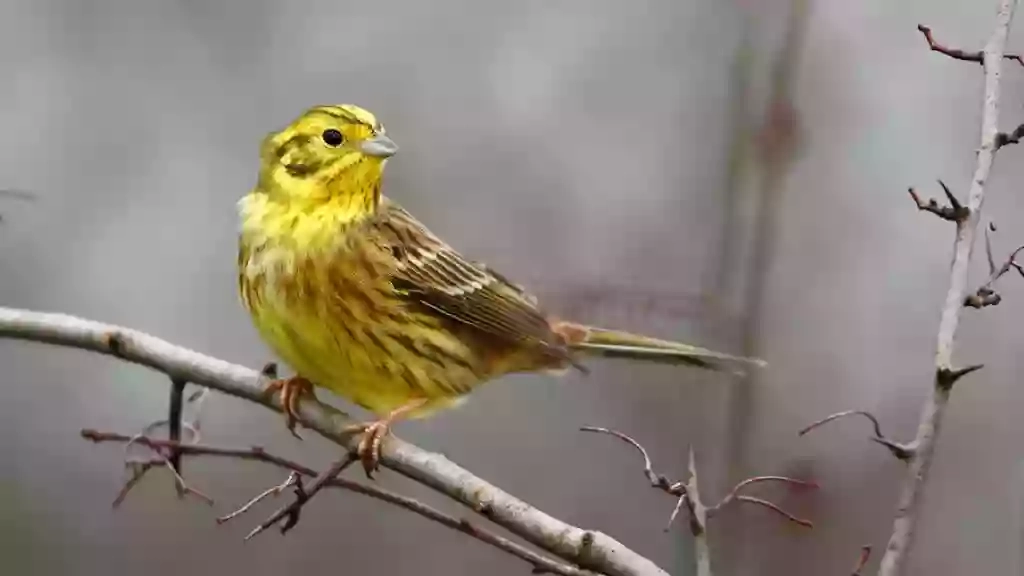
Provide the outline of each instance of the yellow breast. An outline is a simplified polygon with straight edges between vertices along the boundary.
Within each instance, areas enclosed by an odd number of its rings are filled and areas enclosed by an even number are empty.
[[[241,231],[239,254],[239,294],[260,335],[273,351],[301,376],[377,414],[384,414],[416,398],[427,398],[430,402],[412,417],[423,416],[456,402],[485,379],[484,368],[471,347],[445,328],[437,318],[412,311],[396,296],[386,275],[386,262],[375,258],[368,239],[336,227],[333,241],[318,243],[312,230],[318,229],[301,216],[285,234],[277,235],[266,225]]]

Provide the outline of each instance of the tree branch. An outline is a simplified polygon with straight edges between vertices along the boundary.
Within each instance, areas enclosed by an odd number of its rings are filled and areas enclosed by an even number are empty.
[[[952,364],[955,337],[966,294],[970,260],[984,198],[985,186],[989,176],[997,147],[1000,77],[1009,29],[1018,0],[1000,0],[995,29],[980,56],[984,71],[984,91],[980,137],[975,169],[967,201],[968,217],[957,223],[948,291],[942,312],[937,338],[934,381],[932,391],[923,408],[916,436],[912,443],[916,449],[910,460],[903,480],[891,535],[880,565],[879,576],[899,576],[902,572],[907,554],[912,545],[922,494],[934,456],[936,443],[952,388],[958,373]],[[928,40],[931,48],[956,58],[949,50],[940,49],[930,36],[930,31],[925,27],[918,27]]]
[[[548,573],[566,576],[596,576],[591,572],[538,554],[512,541],[477,526],[465,519],[459,519],[411,497],[407,497],[373,485],[335,477],[325,484],[329,487],[343,489],[370,497],[405,509],[454,530],[461,532],[528,562],[533,568],[534,573]],[[96,443],[122,443],[133,442],[147,446],[158,452],[167,451],[198,456],[209,456],[261,462],[275,466],[291,473],[286,481],[263,492],[232,513],[217,519],[218,523],[223,523],[245,513],[256,503],[296,485],[300,476],[314,478],[317,474],[315,470],[286,458],[269,453],[260,447],[232,448],[186,443],[147,437],[130,436],[111,432],[84,429],[80,432],[83,438]]]
[[[646,575],[667,575],[657,565],[603,533],[566,524],[473,475],[441,455],[423,450],[392,435],[382,446],[382,465],[453,498],[525,540],[566,561],[609,576]],[[36,312],[0,307],[0,337],[33,341],[93,351],[149,367],[169,375],[280,411],[277,398],[263,398],[260,375],[257,371],[204,355],[138,331],[61,314]],[[326,438],[353,451],[359,440],[358,435],[345,435],[340,432],[355,422],[347,415],[320,402],[304,401],[300,405],[301,422]]]

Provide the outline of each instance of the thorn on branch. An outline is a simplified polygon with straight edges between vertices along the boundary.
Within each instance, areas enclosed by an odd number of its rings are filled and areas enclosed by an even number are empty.
[[[850,416],[857,415],[862,416],[870,420],[873,426],[874,436],[871,440],[885,447],[898,459],[905,462],[909,461],[916,453],[916,446],[912,444],[899,443],[889,439],[882,432],[880,424],[877,418],[871,412],[860,410],[850,410],[832,414],[812,423],[799,431],[797,435],[802,436],[819,427],[832,421]]]
[[[907,188],[912,199],[919,210],[929,212],[944,220],[958,223],[964,221],[969,217],[970,209],[962,205],[942,180],[937,180],[950,204],[947,206],[942,206],[934,199],[929,199],[927,202],[923,201],[913,187]]]
[[[967,51],[942,45],[934,39],[932,31],[930,27],[920,24],[916,27],[923,35],[930,49],[957,60],[976,63],[983,64],[983,51]],[[1013,54],[1003,54],[1004,59],[1016,61],[1020,65],[1024,66],[1024,60],[1021,55]]]
[[[996,136],[995,146],[997,150],[1005,145],[1014,144],[1018,144],[1024,136],[1024,124],[1020,124],[1016,129],[1009,133],[999,132]]]
[[[951,389],[958,380],[967,375],[983,368],[984,364],[977,364],[958,369],[942,368],[937,371],[936,378],[937,386],[947,390]]]

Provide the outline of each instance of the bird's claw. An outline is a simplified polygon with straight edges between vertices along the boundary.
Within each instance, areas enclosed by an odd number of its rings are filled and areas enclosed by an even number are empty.
[[[346,433],[362,433],[362,437],[357,448],[357,452],[367,477],[372,479],[375,471],[379,469],[381,447],[384,439],[390,432],[390,423],[386,420],[380,420],[369,424],[363,423],[354,425],[346,429]]]
[[[313,385],[310,381],[300,377],[275,379],[270,382],[264,391],[264,396],[269,397],[279,391],[281,395],[280,402],[285,416],[286,426],[290,433],[298,439],[302,439],[296,431],[299,412],[299,404],[303,397],[316,398]]]

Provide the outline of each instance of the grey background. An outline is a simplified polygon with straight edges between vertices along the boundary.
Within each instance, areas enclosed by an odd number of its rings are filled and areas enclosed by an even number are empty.
[[[388,168],[386,190],[459,248],[529,285],[556,308],[577,317],[741,350],[757,196],[766,192],[766,167],[753,159],[752,126],[762,118],[789,2],[437,1],[206,2],[9,0],[0,3],[0,187],[35,191],[34,203],[0,197],[0,304],[73,313],[134,327],[232,361],[258,366],[269,358],[235,298],[235,202],[253,184],[258,140],[313,103],[356,102],[376,111],[403,149]],[[760,509],[733,509],[711,530],[720,574],[843,574],[865,542],[884,547],[902,468],[871,442],[862,423],[844,422],[801,440],[795,430],[824,414],[848,408],[873,409],[893,435],[912,435],[926,392],[952,242],[950,226],[915,213],[904,191],[910,184],[933,196],[940,176],[962,195],[972,173],[979,115],[981,69],[928,53],[914,26],[925,21],[949,44],[980,48],[990,32],[996,2],[816,2],[807,21],[792,88],[800,129],[799,152],[780,174],[775,237],[760,298],[755,347],[772,365],[742,396],[743,382],[670,368],[596,362],[591,377],[510,377],[480,390],[464,408],[400,427],[399,435],[445,453],[474,472],[566,521],[608,532],[677,574],[685,574],[691,551],[684,528],[661,532],[673,502],[646,487],[633,454],[615,441],[574,432],[583,423],[618,427],[643,441],[670,475],[682,474],[688,444],[696,448],[705,488],[718,495],[749,474],[790,473],[822,482],[818,494],[764,492],[819,525],[812,531],[795,528]],[[2,341],[0,364],[0,548],[11,573],[61,574],[246,572],[523,573],[523,564],[399,510],[343,492],[326,495],[286,539],[272,533],[246,545],[240,539],[272,506],[233,525],[217,527],[211,519],[282,478],[276,470],[230,461],[186,461],[188,478],[219,500],[215,508],[176,499],[167,476],[148,478],[116,514],[108,506],[122,479],[118,447],[87,445],[76,436],[82,426],[130,432],[163,415],[168,389],[155,373],[86,354]],[[958,389],[942,436],[911,570],[916,574],[1019,574],[1024,568],[1022,406],[1019,280],[1007,278],[1002,306],[966,315],[957,358],[988,366]],[[319,466],[336,454],[316,437],[297,443],[270,412],[218,395],[204,406],[204,438],[217,444],[258,444]],[[997,162],[985,211],[998,217],[997,252],[1024,241],[1021,149],[1007,148]],[[1004,79],[1004,127],[1023,122],[1024,70],[1008,65]],[[393,474],[383,473],[381,484],[459,510]],[[723,237],[749,258],[723,256]],[[739,196],[737,217],[726,214],[729,193]],[[741,149],[742,171],[729,163]]]

